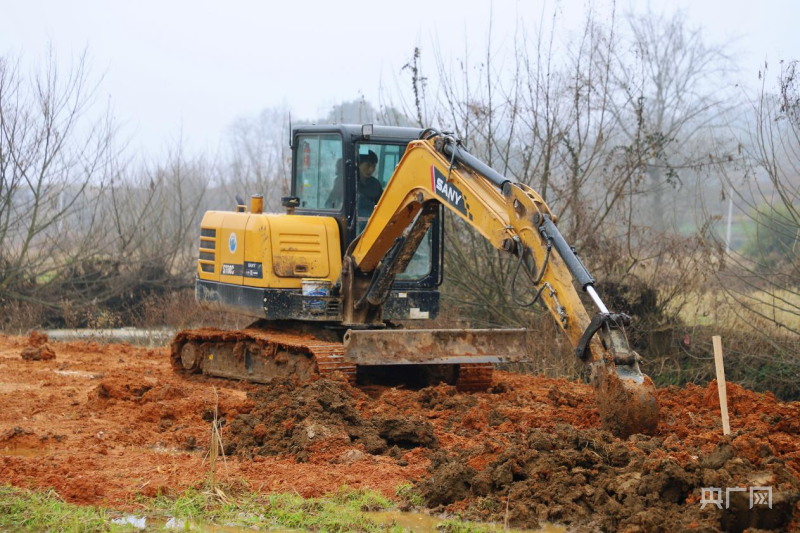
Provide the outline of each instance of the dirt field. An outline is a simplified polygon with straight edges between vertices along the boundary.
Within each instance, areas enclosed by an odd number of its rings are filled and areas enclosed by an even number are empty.
[[[415,391],[374,386],[364,391],[339,381],[281,382],[268,387],[194,376],[173,375],[166,349],[151,350],[125,345],[102,345],[80,342],[46,344],[44,339],[0,336],[0,482],[20,487],[53,488],[67,501],[132,509],[140,495],[176,494],[209,478],[207,453],[215,404],[224,423],[222,434],[228,456],[227,466],[217,464],[216,475],[221,482],[245,479],[251,489],[317,496],[345,486],[376,489],[393,498],[398,486],[409,483],[431,510],[461,513],[467,518],[502,521],[507,515],[513,526],[533,528],[545,521],[566,524],[577,530],[742,530],[747,527],[784,530],[800,525],[800,403],[787,403],[728,384],[733,436],[721,437],[716,386],[660,390],[662,421],[658,436],[618,440],[600,429],[591,388],[577,383],[497,372],[494,387],[487,393],[461,394],[445,385]],[[700,505],[701,487],[732,487],[771,486],[773,507],[749,507],[749,492],[732,492],[729,509]],[[39,359],[31,347],[45,347]]]

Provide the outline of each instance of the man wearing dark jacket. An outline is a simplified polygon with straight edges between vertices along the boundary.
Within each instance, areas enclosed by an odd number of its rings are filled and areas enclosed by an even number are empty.
[[[359,154],[358,159],[357,210],[359,218],[368,218],[374,209],[383,192],[383,188],[379,180],[373,176],[377,166],[378,158],[374,151],[369,150],[367,154]]]
[[[374,151],[369,150],[367,154],[358,154],[357,211],[357,218],[369,218],[383,192],[383,188],[379,180],[373,176],[377,166],[378,158]],[[336,176],[333,187],[329,195],[325,207],[335,209],[341,206],[343,191],[343,162],[340,158],[336,164]]]

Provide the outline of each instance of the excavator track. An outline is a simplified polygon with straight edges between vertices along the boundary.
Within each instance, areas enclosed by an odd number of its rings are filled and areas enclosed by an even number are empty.
[[[182,331],[177,334],[171,345],[171,359],[174,370],[187,373],[202,373],[207,375],[265,383],[275,378],[294,375],[305,380],[315,374],[335,378],[337,372],[354,385],[356,377],[356,366],[344,361],[344,346],[339,342],[327,342],[306,333],[298,334],[278,329],[249,328],[231,331],[208,328]]]
[[[331,345],[327,343],[324,345],[317,344],[308,346],[316,358],[318,372],[324,377],[334,377],[336,372],[338,372],[345,376],[352,385],[356,382],[357,366],[344,360],[344,350],[342,344]]]
[[[484,391],[492,386],[492,382],[494,366],[492,363],[472,363],[470,364],[460,364],[457,379],[455,385],[459,392],[479,392]]]

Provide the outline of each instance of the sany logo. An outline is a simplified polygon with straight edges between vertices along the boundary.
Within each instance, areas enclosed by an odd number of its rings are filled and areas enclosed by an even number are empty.
[[[452,186],[447,183],[440,177],[435,180],[436,182],[435,187],[437,192],[448,199],[452,203],[457,204],[461,201],[462,195]]]
[[[237,247],[237,238],[235,233],[231,233],[229,239],[229,249],[231,253],[234,253]]]
[[[466,215],[466,209],[462,192],[455,186],[447,182],[446,177],[432,164],[431,171],[432,187],[435,193],[446,200],[460,212]]]

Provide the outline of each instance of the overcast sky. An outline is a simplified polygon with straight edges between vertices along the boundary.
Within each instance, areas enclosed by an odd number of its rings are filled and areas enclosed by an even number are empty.
[[[405,0],[400,2],[299,0],[294,2],[169,0],[124,2],[113,0],[0,0],[0,54],[22,54],[28,65],[41,58],[48,42],[52,42],[62,64],[88,46],[95,75],[104,75],[101,96],[108,99],[134,145],[152,154],[181,132],[191,150],[216,149],[227,127],[239,116],[252,115],[267,107],[286,105],[296,117],[309,119],[325,115],[333,104],[361,96],[377,104],[382,85],[395,93],[402,77],[400,71],[417,45],[430,52],[435,41],[446,57],[461,58],[467,49],[476,54],[485,46],[489,16],[493,12],[493,34],[500,46],[511,43],[520,22],[529,29],[538,27],[543,8],[548,19],[557,8],[565,32],[580,27],[589,0],[536,1],[498,0]],[[709,41],[719,42],[738,36],[734,51],[743,77],[754,81],[763,60],[800,59],[800,0],[653,0],[649,3],[655,11],[685,8],[692,23],[705,27]],[[642,10],[649,4],[645,1],[619,1],[617,11]],[[610,2],[604,0],[596,4],[601,12]]]

